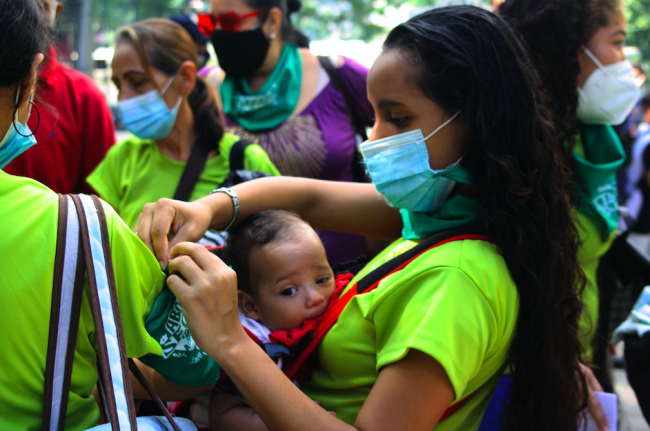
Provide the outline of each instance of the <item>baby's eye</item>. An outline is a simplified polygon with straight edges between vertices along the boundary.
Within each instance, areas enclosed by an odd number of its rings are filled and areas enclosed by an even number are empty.
[[[298,289],[294,288],[285,288],[281,293],[281,295],[286,296],[290,296],[296,293]]]
[[[327,276],[326,277],[322,277],[317,280],[317,284],[323,284],[327,282],[332,278]]]

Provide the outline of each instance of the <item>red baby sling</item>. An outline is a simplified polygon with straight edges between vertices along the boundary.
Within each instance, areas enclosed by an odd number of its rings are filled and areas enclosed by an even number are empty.
[[[353,277],[351,274],[342,274],[337,277],[337,287],[328,307],[324,314],[309,324],[293,331],[278,331],[271,334],[271,339],[281,339],[286,342],[287,338],[292,339],[291,335],[294,331],[301,332],[308,330],[309,334],[299,334],[302,341],[294,343],[288,346],[281,342],[274,344],[263,344],[256,340],[269,356],[274,357],[278,352],[283,351],[288,353],[298,347],[299,353],[284,358],[283,370],[289,379],[298,383],[302,383],[309,380],[313,368],[317,363],[316,348],[338,319],[343,310],[354,296],[370,292],[376,288],[382,280],[394,273],[402,270],[421,255],[432,249],[451,242],[466,240],[478,240],[490,242],[488,238],[482,233],[483,229],[478,225],[471,225],[455,229],[442,231],[421,242],[414,247],[379,266],[357,282],[341,296],[341,294]],[[473,393],[449,407],[440,419],[441,421],[453,413],[468,401]],[[257,338],[247,331],[253,338]]]

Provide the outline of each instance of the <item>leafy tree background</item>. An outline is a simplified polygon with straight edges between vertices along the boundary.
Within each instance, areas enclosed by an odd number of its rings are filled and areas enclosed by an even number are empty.
[[[626,7],[626,11],[628,18],[628,33],[627,44],[631,46],[635,46],[639,48],[641,52],[641,56],[640,60],[646,65],[646,72],[648,63],[650,60],[650,0],[624,0]]]
[[[369,41],[382,36],[388,29],[376,24],[372,17],[380,17],[405,4],[425,8],[440,2],[445,2],[450,0],[303,0],[303,7],[300,13],[293,17],[294,24],[312,40],[319,40],[331,38],[358,39]],[[125,24],[152,17],[164,17],[189,11],[190,0],[90,0],[93,8],[93,31],[96,35],[95,45],[112,45],[112,34],[116,29]],[[642,54],[636,58],[646,63],[650,60],[650,0],[623,0],[629,20],[629,30],[628,45],[638,46]],[[63,0],[65,7],[58,26],[62,38],[75,33],[77,24],[78,9],[84,0]],[[491,4],[493,0],[464,0],[468,2],[476,2]],[[210,0],[204,0],[207,6]]]

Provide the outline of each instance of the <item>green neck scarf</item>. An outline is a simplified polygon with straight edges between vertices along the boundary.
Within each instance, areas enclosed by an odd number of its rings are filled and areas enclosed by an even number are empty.
[[[275,129],[292,115],[296,107],[300,94],[302,79],[302,67],[301,58],[297,45],[286,44],[278,63],[265,84],[256,94],[252,93],[247,79],[242,77],[226,76],[221,86],[221,94],[224,106],[225,115],[250,132],[257,132]]]
[[[619,215],[616,176],[618,168],[624,163],[626,156],[620,141],[610,125],[593,125],[581,124],[581,134],[577,140],[573,155],[576,161],[576,171],[580,196],[579,211],[593,219],[598,225],[604,241],[617,229]]]
[[[400,210],[404,226],[402,233],[403,237],[408,240],[421,239],[427,238],[441,231],[453,229],[480,222],[482,219],[479,202],[475,199],[457,194],[446,201],[440,211],[434,214],[408,211],[403,209]]]

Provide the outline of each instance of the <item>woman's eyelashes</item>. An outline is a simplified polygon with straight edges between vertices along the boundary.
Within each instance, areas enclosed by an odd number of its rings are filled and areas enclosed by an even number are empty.
[[[146,81],[144,80],[140,81],[131,81],[131,85],[134,89],[138,89],[140,87],[145,84]]]
[[[318,284],[323,284],[331,280],[331,277],[327,276],[323,276],[325,277],[321,277],[315,282]]]

